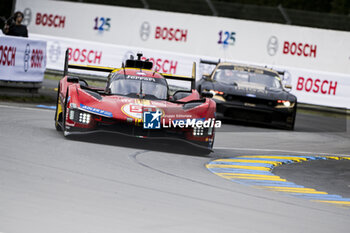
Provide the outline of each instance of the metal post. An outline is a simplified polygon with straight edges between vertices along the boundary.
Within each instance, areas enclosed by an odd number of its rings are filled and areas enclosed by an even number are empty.
[[[68,74],[68,65],[69,53],[69,49],[67,48],[65,53],[65,57],[64,68],[63,76],[67,76]]]
[[[282,15],[286,22],[286,24],[287,24],[291,25],[292,23],[292,22],[289,17],[285,10],[284,9],[281,3],[280,5],[279,3],[278,8],[280,11]]]
[[[146,0],[140,0],[144,6],[145,9],[149,9],[149,5]]]
[[[211,1],[212,0],[206,0],[207,3],[213,14],[213,16],[218,16],[218,13]]]
[[[16,0],[13,0],[12,4],[11,15],[11,16],[15,14],[14,13],[16,8]]]
[[[193,62],[192,73],[191,87],[191,91],[192,90],[196,88],[196,62]]]

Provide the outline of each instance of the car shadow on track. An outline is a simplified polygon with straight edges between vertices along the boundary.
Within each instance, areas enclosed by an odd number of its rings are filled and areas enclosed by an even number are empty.
[[[68,135],[67,139],[78,141],[108,145],[112,146],[125,147],[137,149],[148,150],[160,152],[170,153],[181,154],[204,157],[208,157],[212,151],[208,149],[191,144],[183,141],[168,139],[137,138],[131,136],[127,136],[110,133],[91,133],[93,134],[81,135]]]
[[[283,129],[283,128],[274,125],[268,124],[247,122],[230,119],[220,119],[225,126],[217,130],[217,132],[274,132],[278,131],[289,132],[323,132],[328,133],[343,132],[347,132],[347,119],[346,114],[323,113],[317,112],[303,112],[301,113],[297,113],[296,118],[295,126],[294,130]]]

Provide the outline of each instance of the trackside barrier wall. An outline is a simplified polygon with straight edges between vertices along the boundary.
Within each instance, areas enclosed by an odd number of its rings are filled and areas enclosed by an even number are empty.
[[[0,35],[0,80],[6,81],[27,82],[42,82],[44,77],[44,73],[46,68],[46,41],[40,40],[36,40],[24,38]]]
[[[214,59],[267,66],[287,71],[285,82],[293,85],[293,92],[300,102],[329,106],[350,108],[350,41],[350,32],[344,32],[276,24],[197,15],[165,12],[150,10],[56,1],[24,0],[17,0],[16,10],[20,10],[24,12],[31,38],[43,39],[47,35],[48,47],[48,67],[62,69],[58,64],[63,58],[58,58],[57,50],[62,55],[65,48],[71,48],[71,62],[95,65],[107,65],[120,66],[122,61],[132,52],[142,51],[146,57],[151,57],[159,71],[185,75],[190,74],[191,64],[195,60],[198,65],[199,58]],[[199,72],[206,72],[207,66],[197,66]],[[52,61],[57,59],[56,63]]]
[[[135,57],[138,51],[142,51],[144,56],[143,59],[149,58],[154,63],[154,67],[157,71],[162,72],[189,76],[192,71],[192,64],[194,60],[197,64],[197,80],[200,79],[203,73],[211,72],[213,66],[198,63],[200,59],[216,60],[212,57],[206,57],[154,50],[135,47],[124,46],[87,41],[34,34],[29,34],[33,38],[47,41],[47,69],[62,70],[64,66],[64,61],[65,49],[69,49],[69,63],[96,65],[101,66],[120,67],[123,62],[132,55]],[[280,70],[286,71],[283,82],[293,86],[292,93],[295,94],[300,102],[326,106],[341,107],[350,108],[349,100],[350,98],[350,78],[344,74],[340,74],[308,70],[282,66],[268,66]],[[316,79],[309,78],[316,75]],[[234,63],[239,61],[232,60]],[[254,65],[263,65],[255,63]]]

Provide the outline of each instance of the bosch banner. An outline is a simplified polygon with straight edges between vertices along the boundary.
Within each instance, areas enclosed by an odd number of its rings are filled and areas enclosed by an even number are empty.
[[[142,52],[144,56],[142,59],[146,59],[146,57],[154,64],[153,69],[163,73],[168,73],[182,75],[189,75],[192,71],[192,67],[195,57],[183,54],[178,54],[148,49],[144,49],[137,47],[132,47],[94,42],[57,37],[46,36],[37,34],[31,34],[31,38],[47,41],[47,68],[52,69],[62,70],[64,63],[64,56],[66,49],[68,49],[69,55],[69,62],[71,63],[91,65],[97,65],[117,67],[121,65],[126,59],[130,58],[131,55],[135,57],[138,51]]]
[[[8,36],[0,36],[0,80],[12,81],[33,82],[42,82],[44,74],[46,67],[46,42],[44,41],[35,40],[24,38]]]
[[[24,21],[28,27],[29,33],[32,33],[112,44],[133,47],[137,47],[161,51],[219,58],[223,60],[238,60],[242,62],[285,66],[329,72],[350,74],[350,33],[346,32],[270,23],[257,22],[227,18],[168,12],[143,9],[62,1],[34,0],[16,0],[16,10],[24,12]],[[90,52],[90,59],[99,60],[99,54]],[[76,59],[80,53],[76,50]],[[87,58],[90,51],[85,51]]]
[[[350,40],[350,32],[311,28],[271,23],[267,23],[208,16],[157,11],[152,10],[61,1],[25,0],[16,0],[16,10],[24,12],[24,21],[28,27],[30,38],[47,41],[48,59],[48,68],[62,70],[65,51],[68,47],[70,63],[110,66],[120,66],[124,60],[140,51],[155,64],[153,69],[161,72],[182,75],[187,75],[191,73],[192,62],[197,62],[197,79],[201,78],[201,74],[211,72],[212,68],[198,63],[200,59],[230,61],[238,63],[273,67],[285,71],[289,74],[288,80],[283,80],[293,85],[292,93],[298,97],[299,102],[321,105],[350,108]],[[7,63],[12,65],[10,57]],[[7,52],[12,57],[12,50]]]

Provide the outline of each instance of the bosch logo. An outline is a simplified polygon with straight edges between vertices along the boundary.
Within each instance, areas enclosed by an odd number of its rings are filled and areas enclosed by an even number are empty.
[[[66,17],[64,16],[49,14],[43,13],[45,14],[37,13],[36,16],[35,24],[38,25],[59,28],[64,28],[65,26],[65,21]]]
[[[148,39],[151,32],[151,27],[149,22],[146,21],[142,23],[140,30],[140,36],[143,41],[149,40]]]
[[[169,27],[163,27],[157,26],[155,32],[155,39],[159,39],[172,41],[173,40],[179,42],[186,42],[187,40],[188,29],[182,29]]]
[[[30,49],[30,45],[29,42],[26,46],[26,48],[24,54],[24,70],[26,73],[29,69],[30,68],[42,68],[42,64],[44,60],[44,51],[40,49]]]
[[[153,69],[158,72],[176,74],[177,64],[178,66],[178,61],[171,60],[158,58],[148,57],[149,61],[153,63]],[[141,57],[141,60],[145,60],[148,58],[144,57]]]
[[[42,64],[44,60],[44,54],[43,50],[39,49],[34,49],[32,50],[31,61],[31,66],[29,67],[34,68],[42,68]]]
[[[278,50],[278,40],[276,36],[271,36],[268,41],[267,46],[267,51],[270,56],[272,56],[276,55],[276,54]]]
[[[49,56],[50,61],[54,63],[58,61],[60,57],[61,53],[61,49],[60,45],[58,41],[54,41],[56,42],[53,42],[50,46],[48,50]]]
[[[0,45],[0,66],[15,66],[15,65],[16,47],[6,46]]]
[[[68,60],[70,61],[81,62],[85,62],[95,64],[100,64],[102,55],[102,51],[98,51],[85,49],[74,48],[76,49],[68,48],[68,54],[69,52]]]
[[[177,61],[170,60],[166,59],[154,58],[150,57],[152,58],[148,58],[150,59],[148,60],[154,64],[153,66],[155,71],[163,73],[167,73],[176,74],[176,71],[178,63]]]
[[[30,8],[25,8],[23,11],[24,19],[23,17],[22,23],[27,26],[31,23],[32,17],[32,13]]]
[[[29,68],[30,52],[30,45],[28,44],[27,43],[24,55],[24,71],[27,72]]]
[[[297,85],[296,90],[323,94],[324,95],[336,95],[336,91],[338,82],[337,81],[333,82],[333,81],[324,80],[309,78],[305,79],[304,77],[299,77],[297,83]]]
[[[285,41],[283,47],[283,54],[287,54],[301,56],[308,57],[312,57],[316,58],[317,46],[318,45],[307,44],[309,43],[293,42]]]

